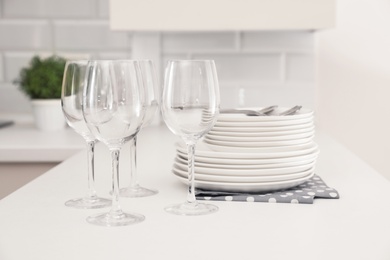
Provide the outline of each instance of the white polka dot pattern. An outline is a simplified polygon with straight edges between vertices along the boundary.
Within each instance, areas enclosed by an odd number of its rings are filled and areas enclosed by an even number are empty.
[[[231,196],[226,196],[225,199],[227,201],[232,201],[233,199],[233,197]]]
[[[254,202],[255,201],[254,198],[255,197],[249,196],[246,198],[247,203],[248,202]]]
[[[275,203],[278,201],[274,198],[269,198],[268,201],[270,203]]]
[[[255,194],[237,193],[221,191],[211,191],[196,189],[196,198],[200,200],[229,201],[261,202],[276,203],[306,204],[313,204],[315,198],[339,199],[339,193],[333,188],[328,187],[318,175],[314,175],[313,177],[304,183],[288,190],[283,190],[270,193]]]

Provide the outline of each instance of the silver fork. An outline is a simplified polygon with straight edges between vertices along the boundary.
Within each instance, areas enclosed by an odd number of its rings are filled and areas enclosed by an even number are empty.
[[[275,105],[273,106],[271,106],[263,108],[259,110],[255,110],[237,109],[222,109],[221,108],[220,113],[225,114],[244,114],[248,116],[265,116],[272,112],[277,106]]]
[[[301,106],[295,106],[285,111],[278,114],[278,116],[283,116],[295,114],[297,112],[303,107]]]

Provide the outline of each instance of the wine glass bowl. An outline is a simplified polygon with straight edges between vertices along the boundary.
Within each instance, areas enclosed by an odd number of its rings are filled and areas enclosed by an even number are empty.
[[[88,86],[85,97],[85,105],[83,109],[84,117],[91,131],[97,139],[104,143],[111,149],[119,147],[135,136],[139,131],[142,124],[145,113],[143,100],[145,95],[140,78],[139,65],[134,61],[116,61],[102,60],[100,61],[90,61],[88,67],[88,74],[87,78]]]
[[[217,119],[219,112],[220,101],[218,80],[214,61],[210,60],[174,60],[168,62],[165,73],[164,85],[161,108],[163,118],[166,124],[171,131],[182,138],[187,145],[188,151],[188,177],[189,187],[187,196],[187,200],[183,203],[170,206],[164,209],[168,212],[179,215],[203,215],[215,212],[219,209],[215,205],[202,203],[197,202],[195,197],[194,164],[195,147],[198,140],[211,130]]]
[[[141,74],[138,62],[130,60],[120,60],[114,61],[107,60],[103,61],[89,61],[87,68],[87,85],[84,92],[83,115],[91,132],[96,136],[98,140],[105,144],[111,152],[112,162],[112,205],[111,210],[107,213],[98,214],[87,218],[88,222],[96,225],[107,226],[123,226],[138,223],[144,220],[145,216],[135,213],[126,213],[122,211],[119,202],[119,163],[120,151],[123,145],[134,138],[141,128],[145,114],[145,100],[146,96],[141,79]]]
[[[87,144],[88,168],[88,191],[85,197],[70,200],[65,203],[66,206],[84,209],[89,209],[107,207],[111,205],[111,201],[107,199],[98,197],[95,190],[94,185],[95,174],[94,173],[94,147],[96,139],[89,130],[84,120],[82,110],[83,94],[87,61],[85,60],[70,60],[66,62],[63,79],[61,99],[62,109],[68,124],[73,130],[84,138]]]

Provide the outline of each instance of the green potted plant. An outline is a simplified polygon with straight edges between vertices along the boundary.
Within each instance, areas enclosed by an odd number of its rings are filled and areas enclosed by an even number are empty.
[[[61,92],[63,75],[66,61],[65,59],[57,56],[53,56],[43,59],[35,55],[31,60],[29,66],[21,69],[18,80],[17,78],[14,83],[18,84],[21,90],[30,97],[36,127],[41,130],[58,130],[64,128],[66,124],[61,107]]]

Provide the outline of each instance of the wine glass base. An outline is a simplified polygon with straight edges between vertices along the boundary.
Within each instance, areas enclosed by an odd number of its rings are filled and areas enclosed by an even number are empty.
[[[110,227],[121,226],[125,226],[134,224],[139,223],[145,220],[145,218],[143,215],[135,213],[126,213],[122,212],[118,214],[116,214],[106,213],[94,215],[87,218],[87,222],[96,225]]]
[[[146,197],[155,195],[159,192],[156,190],[150,189],[139,186],[135,187],[131,187],[120,189],[120,191],[119,193],[121,197],[137,198],[138,197]]]
[[[92,198],[83,198],[73,199],[65,202],[65,204],[66,206],[75,208],[80,209],[94,209],[101,208],[110,207],[112,203],[112,201],[108,199],[96,197]]]
[[[218,207],[214,205],[210,204],[200,203],[197,202],[193,203],[184,202],[186,203],[172,205],[165,208],[166,212],[178,215],[189,216],[196,216],[210,214],[218,211]]]

